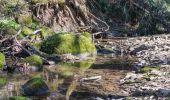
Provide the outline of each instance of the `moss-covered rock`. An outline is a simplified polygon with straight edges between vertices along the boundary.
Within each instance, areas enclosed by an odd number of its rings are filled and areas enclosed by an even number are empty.
[[[0,77],[0,87],[6,84],[6,78],[4,77]]]
[[[0,54],[0,70],[4,67],[5,63],[5,55],[1,53]]]
[[[51,54],[66,54],[70,53],[72,54],[89,53],[95,53],[96,51],[95,45],[92,42],[90,37],[87,37],[83,35],[76,35],[73,33],[57,33],[59,34],[55,34],[49,37],[42,42],[41,48],[40,50],[46,53]]]
[[[29,96],[44,96],[48,94],[49,93],[49,89],[45,82],[44,83],[43,79],[39,78],[33,78],[31,79],[25,83],[22,87],[22,92],[23,90],[24,95]]]
[[[141,71],[139,72],[143,73],[147,73],[155,69],[159,70],[160,68],[160,66],[145,66],[139,70]]]
[[[29,15],[19,15],[17,18],[17,22],[22,25],[27,26],[31,26],[32,24],[32,17]]]
[[[29,63],[31,66],[35,66],[39,68],[37,69],[41,69],[42,67],[43,61],[41,57],[37,55],[34,55],[27,57],[23,60],[25,63]]]
[[[31,99],[26,97],[20,96],[13,96],[15,97],[10,97],[9,100],[31,100]]]

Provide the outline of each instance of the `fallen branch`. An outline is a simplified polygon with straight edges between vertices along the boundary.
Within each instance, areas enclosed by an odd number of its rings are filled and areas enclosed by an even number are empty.
[[[102,76],[95,76],[91,77],[85,78],[80,79],[80,82],[88,81],[97,80],[101,80]]]

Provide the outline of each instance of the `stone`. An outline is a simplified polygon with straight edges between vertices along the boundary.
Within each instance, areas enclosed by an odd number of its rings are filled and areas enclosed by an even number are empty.
[[[29,96],[44,96],[48,94],[49,93],[49,89],[46,83],[40,78],[33,78],[31,79],[25,83],[22,87],[22,92],[23,90],[24,95]]]

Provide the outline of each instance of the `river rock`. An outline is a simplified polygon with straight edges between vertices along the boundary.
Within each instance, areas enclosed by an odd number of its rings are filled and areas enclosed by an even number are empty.
[[[49,89],[45,82],[40,78],[35,78],[31,79],[25,83],[22,87],[22,92],[23,90],[24,95],[29,96],[44,96],[48,94],[49,93]]]

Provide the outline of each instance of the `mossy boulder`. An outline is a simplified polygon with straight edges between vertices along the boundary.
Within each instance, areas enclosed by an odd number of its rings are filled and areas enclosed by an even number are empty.
[[[29,63],[31,66],[34,66],[38,68],[39,71],[42,67],[43,63],[43,62],[42,58],[40,56],[36,55],[32,55],[27,57],[23,60],[25,63]]]
[[[26,97],[20,96],[13,96],[15,97],[10,97],[9,100],[31,100],[31,99]]]
[[[5,85],[6,83],[6,78],[4,77],[0,77],[0,87]]]
[[[44,40],[41,45],[41,49],[39,49],[43,52],[50,54],[66,54],[70,53],[73,54],[90,53],[96,53],[96,49],[94,44],[92,42],[91,37],[88,37],[81,34],[82,35],[77,35],[73,33],[57,33],[53,35]]]
[[[44,96],[48,94],[49,93],[49,89],[47,85],[43,80],[42,78],[33,78],[31,79],[25,83],[22,87],[22,92],[23,90],[24,95],[29,96]]]
[[[22,25],[25,26],[31,26],[32,24],[32,17],[29,15],[19,15],[17,18],[17,22]]]
[[[4,67],[5,63],[5,55],[1,53],[0,54],[0,70]]]

